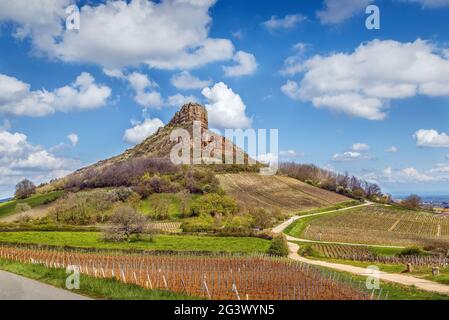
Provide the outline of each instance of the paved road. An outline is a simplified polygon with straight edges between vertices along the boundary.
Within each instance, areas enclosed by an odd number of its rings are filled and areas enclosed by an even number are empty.
[[[380,272],[379,275],[380,280],[396,283],[407,286],[414,286],[422,290],[432,292],[449,295],[449,286],[407,275],[392,273]],[[301,256],[297,253],[299,249],[299,245],[288,241],[289,251],[289,258],[291,259],[309,264],[346,272],[362,276],[373,275],[367,272],[367,269],[344,264],[333,263],[329,262],[309,259]],[[292,223],[297,220],[312,216],[321,215],[351,209],[358,207],[372,205],[370,202],[364,204],[352,207],[314,214],[293,217],[273,229],[273,233],[282,233]],[[287,235],[287,240],[292,241],[311,242],[311,240],[295,238]],[[318,243],[325,243],[340,244],[340,243],[325,242],[319,241],[312,241]],[[361,244],[347,243],[341,243],[341,244],[352,245],[359,245]]]
[[[90,300],[89,298],[61,289],[33,280],[7,272],[0,270],[0,300]]]

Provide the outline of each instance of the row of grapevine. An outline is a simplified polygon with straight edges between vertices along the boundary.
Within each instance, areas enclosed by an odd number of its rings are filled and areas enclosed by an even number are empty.
[[[114,278],[121,282],[138,285],[150,289],[160,289],[208,299],[221,300],[357,300],[373,299],[374,295],[349,283],[337,280],[336,275],[308,265],[282,259],[276,259],[264,256],[201,256],[179,255],[127,255],[92,253],[83,253],[74,251],[44,250],[15,247],[0,246],[0,258],[28,263],[41,264],[50,268],[66,268],[70,266],[75,266],[81,274],[102,278]]]

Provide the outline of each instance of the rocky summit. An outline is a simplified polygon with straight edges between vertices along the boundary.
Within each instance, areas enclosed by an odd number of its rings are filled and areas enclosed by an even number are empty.
[[[101,161],[94,165],[77,171],[81,172],[93,167],[98,168],[133,159],[144,157],[170,159],[170,154],[175,146],[181,141],[173,141],[170,136],[174,129],[185,129],[192,137],[194,132],[194,124],[198,126],[202,137],[201,144],[201,153],[203,154],[207,150],[208,154],[212,153],[214,157],[222,159],[225,149],[232,150],[234,157],[239,156],[243,157],[247,163],[249,158],[246,153],[231,142],[216,133],[209,130],[208,125],[208,113],[205,107],[197,103],[187,103],[178,111],[167,125],[158,129],[157,132],[147,138],[141,143],[117,156],[106,160]],[[193,148],[192,140],[189,147]]]

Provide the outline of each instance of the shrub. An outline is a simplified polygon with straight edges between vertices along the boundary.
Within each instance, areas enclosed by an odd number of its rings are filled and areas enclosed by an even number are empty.
[[[214,219],[210,216],[201,216],[195,218],[187,219],[182,223],[181,228],[184,232],[188,232],[192,233],[197,232],[209,232],[215,230],[215,223]]]
[[[421,209],[422,205],[422,200],[419,196],[415,195],[410,195],[410,196],[403,200],[400,204],[403,207],[412,210],[417,210]]]
[[[17,213],[24,212],[31,210],[31,206],[29,204],[25,203],[19,203],[15,206],[15,210]]]
[[[117,200],[111,192],[99,189],[94,191],[74,193],[70,193],[58,200],[49,213],[55,222],[61,223],[79,225],[86,225],[96,223],[102,223],[106,222],[114,205]]]
[[[213,193],[215,194],[208,194],[200,198],[193,203],[191,208],[193,215],[197,216],[204,215],[209,215],[215,217],[225,216],[237,213],[238,207],[236,202],[233,198]]]
[[[32,220],[30,216],[26,214],[22,214],[24,215],[20,215],[15,221],[16,223],[23,224],[30,222]]]
[[[33,182],[27,179],[25,179],[21,181],[16,185],[15,198],[20,199],[24,199],[28,198],[36,192],[36,187]]]
[[[131,241],[133,236],[137,236],[141,234],[145,231],[146,227],[146,219],[141,215],[135,211],[132,207],[126,206],[121,206],[116,209],[111,217],[110,221],[112,225],[105,230],[104,235],[104,239],[108,241],[118,241],[116,242],[125,241]]]
[[[289,250],[287,242],[284,236],[282,235],[277,235],[272,239],[271,244],[269,248],[268,253],[273,256],[286,257],[288,256],[289,252]]]
[[[427,254],[425,252],[425,251],[418,247],[409,247],[402,250],[398,254],[398,256],[418,256]]]
[[[166,198],[162,197],[156,197],[151,200],[150,206],[152,207],[150,218],[152,220],[160,221],[162,220],[166,220],[170,218],[169,212],[171,204],[171,201]]]

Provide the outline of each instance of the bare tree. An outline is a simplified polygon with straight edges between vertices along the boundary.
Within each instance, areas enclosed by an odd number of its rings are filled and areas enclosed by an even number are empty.
[[[36,191],[36,187],[34,183],[27,179],[25,179],[21,181],[16,185],[15,197],[18,199],[24,199],[29,197],[35,193]]]
[[[130,241],[132,236],[141,234],[145,231],[146,227],[146,221],[145,217],[135,211],[132,207],[126,206],[121,206],[116,209],[111,217],[110,221],[112,225],[106,229],[104,236],[105,239],[111,241]]]

